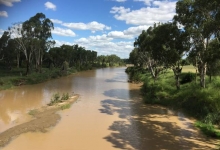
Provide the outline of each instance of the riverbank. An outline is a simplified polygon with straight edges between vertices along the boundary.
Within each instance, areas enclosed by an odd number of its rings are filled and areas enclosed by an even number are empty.
[[[61,118],[59,114],[56,113],[59,111],[65,109],[65,106],[68,106],[74,103],[79,97],[79,95],[77,94],[75,94],[67,100],[60,102],[50,106],[51,105],[44,106],[40,108],[33,110],[29,112],[29,115],[32,115],[32,119],[30,121],[20,124],[9,129],[5,131],[0,134],[0,147],[2,147],[9,143],[12,139],[19,135],[23,133],[30,132],[46,132],[50,129],[48,128],[55,126]]]
[[[24,68],[13,68],[10,70],[4,70],[0,69],[0,90],[3,90],[10,89],[16,86],[27,85],[40,83],[44,82],[48,80],[59,78],[63,76],[65,76],[78,72],[75,68],[70,68],[66,71],[65,72],[61,70],[58,68],[48,69],[50,68],[42,68],[42,72],[41,73],[33,72],[26,76],[24,72],[25,72]]]
[[[103,66],[104,65],[94,64],[92,65],[88,65],[82,66],[79,68],[72,67],[67,69],[68,70],[62,70],[59,68],[51,68],[53,69],[47,68],[42,68],[41,72],[33,72],[27,75],[25,75],[25,68],[13,68],[10,70],[6,70],[0,67],[0,91],[3,90],[10,89],[14,87],[24,85],[28,85],[40,83],[53,79],[54,79],[70,75],[71,74],[82,71],[90,70],[95,69],[109,67],[108,63]],[[115,64],[112,66],[119,67],[119,65]]]
[[[203,89],[199,86],[199,81],[196,82],[195,76],[196,76],[194,72],[188,72],[189,69],[183,67],[183,71],[180,76],[180,80],[181,86],[180,90],[177,90],[175,84],[175,79],[173,75],[172,71],[166,70],[168,71],[162,73],[155,82],[152,78],[150,73],[145,70],[147,69],[135,68],[127,68],[126,72],[130,75],[129,81],[134,82],[144,82],[141,90],[145,103],[150,104],[157,104],[175,109],[180,109],[189,115],[199,120],[199,121],[194,125],[198,127],[208,136],[220,139],[220,132],[219,128],[220,122],[220,103],[219,99],[220,99],[219,93],[220,87],[220,78],[218,77],[213,78],[212,82],[207,82],[207,88]]]

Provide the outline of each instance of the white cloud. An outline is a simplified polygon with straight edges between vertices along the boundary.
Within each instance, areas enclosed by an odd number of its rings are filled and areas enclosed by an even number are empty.
[[[113,7],[110,12],[110,13],[114,14],[114,17],[118,20],[124,21],[127,23],[125,24],[142,25],[151,25],[155,23],[162,22],[166,22],[172,19],[175,14],[176,1],[165,1],[167,0],[159,1],[155,1],[139,0],[135,0],[138,1],[142,1],[146,3],[147,5],[148,3],[152,6],[150,7],[144,7],[138,10],[131,10],[130,8],[118,7]]]
[[[134,37],[131,35],[125,35],[124,32],[120,31],[112,31],[108,33],[108,37],[110,37],[116,39],[131,39]]]
[[[53,31],[52,29],[52,33],[55,34],[62,36],[64,36],[75,37],[76,35],[72,30],[68,29],[64,29],[59,27],[55,27]]]
[[[46,9],[51,9],[55,11],[56,9],[56,5],[54,5],[54,4],[50,2],[47,2],[43,5],[45,5]]]
[[[74,43],[76,43],[85,48],[88,49],[94,50],[98,52],[98,55],[106,55],[115,54],[120,57],[123,58],[128,58],[129,56],[129,54],[133,48],[133,43],[132,41],[126,42],[122,41],[118,42],[112,42],[113,38],[112,38],[105,34],[101,35],[103,36],[91,36],[87,38],[81,38],[74,41]]]
[[[17,2],[21,2],[21,0],[0,0],[0,4],[1,4],[11,7],[13,6],[13,3]]]
[[[8,15],[6,11],[0,11],[0,17],[8,17]]]
[[[56,19],[50,19],[53,23],[61,24],[64,23],[60,20]]]
[[[62,23],[63,26],[74,29],[81,30],[91,30],[93,33],[97,31],[108,30],[109,30],[112,28],[101,23],[99,23],[95,21],[92,22],[86,24],[84,23],[79,22],[81,23]]]
[[[147,25],[143,25],[141,26],[131,27],[126,30],[123,31],[125,35],[131,35],[136,36],[140,35],[143,30],[146,30],[151,26]]]

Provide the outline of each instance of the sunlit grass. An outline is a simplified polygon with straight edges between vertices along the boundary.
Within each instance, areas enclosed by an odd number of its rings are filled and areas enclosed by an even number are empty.
[[[186,65],[188,66],[183,66],[183,68],[182,72],[190,72],[195,73],[196,72],[196,68],[192,65]]]

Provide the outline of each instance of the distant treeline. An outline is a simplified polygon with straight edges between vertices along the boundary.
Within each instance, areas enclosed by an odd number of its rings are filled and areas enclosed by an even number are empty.
[[[26,68],[25,73],[22,73],[27,75],[33,72],[42,72],[42,68],[59,68],[63,69],[66,67],[73,67],[78,70],[90,69],[94,67],[99,67],[116,66],[124,64],[124,60],[121,60],[117,55],[98,56],[97,52],[92,50],[86,50],[85,48],[78,45],[63,45],[59,47],[54,47],[55,42],[52,38],[51,30],[52,31],[54,27],[53,22],[49,19],[42,13],[38,13],[26,21],[21,23],[17,23],[13,25],[6,31],[5,31],[0,39],[0,65],[1,71],[7,70],[11,70],[13,68]]]

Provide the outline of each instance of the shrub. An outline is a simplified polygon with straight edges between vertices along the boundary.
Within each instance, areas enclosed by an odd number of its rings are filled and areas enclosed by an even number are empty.
[[[189,72],[190,73],[182,73],[181,78],[180,76],[181,80],[180,83],[183,84],[191,82],[195,79],[194,78],[193,74]]]
[[[69,98],[69,93],[63,93],[61,99],[62,100],[68,100]]]
[[[47,105],[52,105],[61,101],[59,93],[55,93],[55,95],[54,93],[49,104]]]
[[[62,96],[62,98],[59,93],[55,93],[54,95],[53,93],[50,103],[48,105],[50,106],[63,101],[68,100],[70,96],[69,97],[69,93],[63,93]]]

